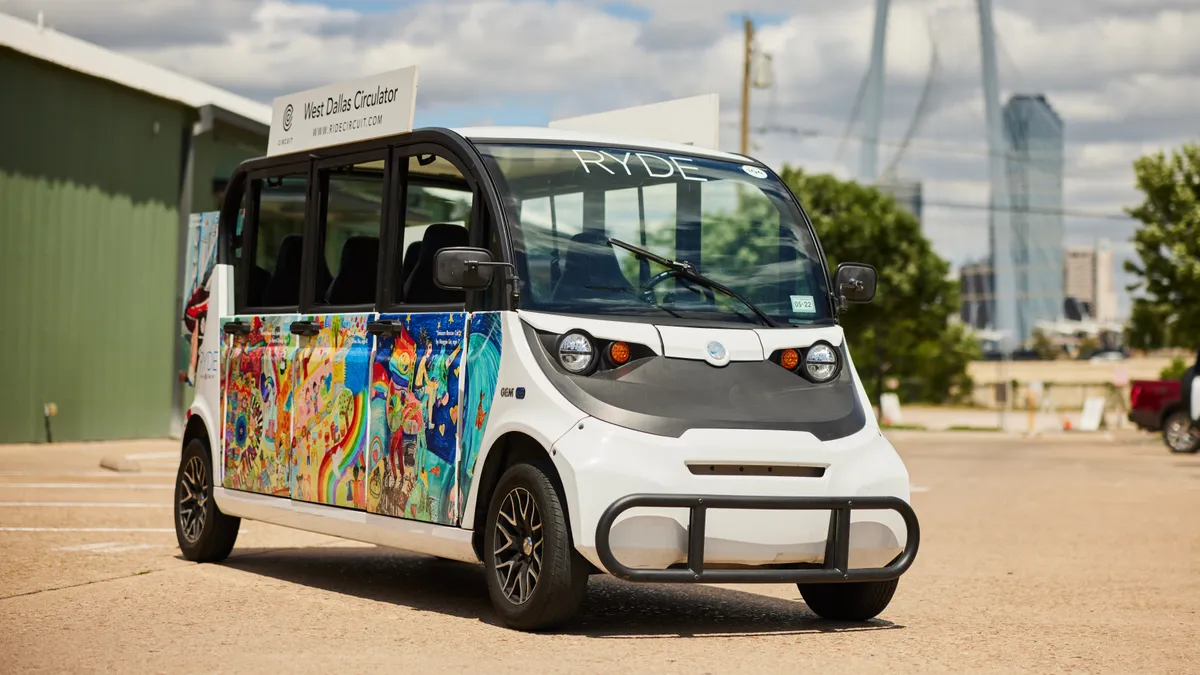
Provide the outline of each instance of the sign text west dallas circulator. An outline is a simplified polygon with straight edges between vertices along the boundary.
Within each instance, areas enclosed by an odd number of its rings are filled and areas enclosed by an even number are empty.
[[[418,70],[415,65],[404,68],[357,79],[327,85],[278,97],[274,100],[270,136],[268,142],[268,155],[286,154],[406,133],[412,131],[417,89]]]
[[[355,110],[361,110],[383,104],[391,103],[396,100],[398,89],[378,86],[374,92],[359,90],[350,95],[339,93],[336,98],[328,97],[323,100],[305,102],[303,111],[304,119],[308,120],[321,118]]]

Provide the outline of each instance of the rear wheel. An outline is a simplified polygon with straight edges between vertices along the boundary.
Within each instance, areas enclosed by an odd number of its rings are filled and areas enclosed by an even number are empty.
[[[200,439],[193,439],[184,448],[176,480],[174,509],[177,540],[185,559],[197,562],[216,562],[225,559],[232,550],[238,534],[241,519],[223,514],[217,507],[213,494],[213,475],[210,452],[206,444]]]
[[[1163,426],[1163,436],[1164,442],[1173,453],[1196,453],[1200,448],[1200,430],[1193,428],[1188,413],[1180,409],[1168,415]]]
[[[508,627],[524,630],[542,630],[561,625],[577,611],[586,593],[589,565],[573,548],[566,515],[555,487],[543,470],[533,464],[523,463],[509,468],[502,476],[492,498],[485,527],[485,563],[488,588],[493,605]]]
[[[864,621],[874,618],[888,606],[898,585],[898,578],[889,581],[869,582],[807,584],[797,584],[804,601],[814,613],[825,619],[843,621]]]

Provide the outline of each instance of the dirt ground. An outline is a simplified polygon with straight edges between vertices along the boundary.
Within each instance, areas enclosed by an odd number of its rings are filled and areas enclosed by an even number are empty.
[[[481,568],[245,521],[233,557],[221,564],[197,565],[182,560],[175,546],[170,501],[177,449],[172,441],[48,446],[0,446],[0,672],[359,672],[367,670],[469,672],[677,672],[681,673],[776,672],[1197,672],[1200,661],[1200,456],[1171,456],[1157,439],[1133,433],[1029,439],[996,434],[890,433],[909,466],[922,533],[921,551],[884,615],[864,626],[817,620],[788,585],[697,587],[631,584],[593,576],[586,605],[577,622],[555,635],[522,634],[501,627],[488,602]],[[117,474],[98,467],[105,455],[128,455],[143,466],[139,474]]]

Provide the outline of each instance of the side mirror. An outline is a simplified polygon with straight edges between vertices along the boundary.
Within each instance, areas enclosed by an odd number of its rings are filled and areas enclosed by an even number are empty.
[[[436,254],[434,262],[434,282],[440,289],[474,291],[486,289],[492,282],[494,269],[498,264],[493,262],[491,254],[487,249],[470,247],[447,247],[439,250]]]
[[[856,303],[870,303],[876,295],[877,275],[876,269],[869,265],[858,263],[839,263],[835,273],[835,293],[841,305],[849,302]]]

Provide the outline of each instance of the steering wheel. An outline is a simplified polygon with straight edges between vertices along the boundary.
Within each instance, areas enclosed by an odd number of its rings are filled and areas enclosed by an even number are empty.
[[[653,289],[658,285],[670,278],[678,278],[682,285],[689,290],[705,297],[706,303],[712,306],[716,305],[715,294],[712,289],[694,282],[686,277],[681,275],[680,271],[675,269],[669,269],[657,274],[648,281],[643,288],[643,296],[649,300],[653,301],[654,297],[654,293]]]

